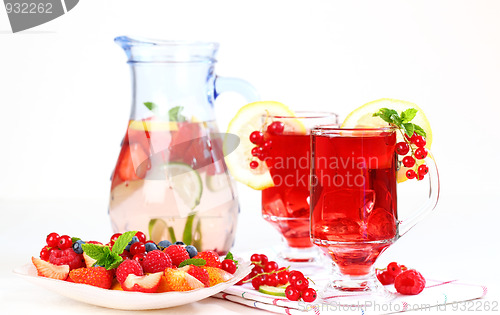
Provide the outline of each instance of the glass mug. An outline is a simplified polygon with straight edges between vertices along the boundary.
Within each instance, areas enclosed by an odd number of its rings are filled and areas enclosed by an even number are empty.
[[[373,265],[380,254],[435,208],[439,195],[439,178],[436,165],[430,153],[425,161],[429,169],[430,192],[426,203],[408,220],[402,220],[398,217],[397,200],[397,173],[399,165],[396,149],[396,128],[352,129],[344,129],[333,126],[320,126],[312,130],[311,147],[311,238],[313,243],[318,246],[332,259],[334,267],[334,277],[319,295],[326,303],[331,304],[347,301],[354,303],[377,299],[388,300],[394,295],[385,289],[376,278]]]
[[[283,123],[284,128],[282,133],[276,134],[266,132],[264,136],[267,142],[271,144],[266,150],[264,159],[274,183],[273,187],[267,188],[262,191],[262,216],[268,222],[282,235],[283,245],[279,257],[287,261],[296,262],[307,262],[315,260],[319,255],[317,248],[311,243],[309,231],[310,208],[309,203],[310,147],[310,132],[313,127],[322,124],[338,124],[338,118],[336,114],[328,112],[299,112],[294,116],[262,116],[264,129],[272,123],[277,121]]]

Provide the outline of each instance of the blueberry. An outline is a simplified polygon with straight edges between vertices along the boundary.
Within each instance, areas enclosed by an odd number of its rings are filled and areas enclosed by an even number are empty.
[[[82,244],[85,244],[85,242],[81,240],[78,240],[74,243],[73,243],[72,247],[74,252],[78,254],[82,254],[83,253]]]
[[[185,243],[181,241],[177,241],[176,240],[175,245],[185,245]]]
[[[190,257],[191,258],[195,257],[198,253],[197,249],[193,245],[189,245],[185,247],[185,248],[188,253]]]
[[[129,242],[125,249],[125,250],[129,251],[132,244],[137,243],[135,242],[139,242],[139,240],[137,236],[133,236],[132,240]]]
[[[158,248],[155,244],[150,242],[151,243],[146,243],[145,246],[146,252],[151,252],[149,251],[157,250]]]
[[[160,241],[157,246],[160,250],[162,250],[168,247],[173,244],[171,242],[167,240],[162,240],[164,241]]]

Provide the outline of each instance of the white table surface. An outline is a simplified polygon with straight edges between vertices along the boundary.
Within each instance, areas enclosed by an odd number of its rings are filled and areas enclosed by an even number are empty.
[[[436,211],[381,255],[375,266],[382,267],[394,260],[418,269],[425,276],[445,280],[459,279],[463,282],[488,286],[487,301],[500,301],[499,273],[500,239],[498,231],[499,209],[495,196],[464,194],[444,192]],[[44,242],[45,235],[52,231],[86,237],[98,240],[107,240],[112,233],[107,215],[107,200],[32,201],[0,201],[2,217],[0,228],[0,241],[2,245],[0,265],[0,303],[3,314],[114,314],[125,311],[112,310],[77,302],[40,288],[20,278],[12,273],[12,269],[30,261],[30,257],[38,254]],[[232,253],[248,255],[252,252],[260,252],[263,248],[276,247],[279,243],[279,236],[260,216],[256,194],[249,190],[240,188],[242,211],[239,221],[237,239]],[[208,298],[198,302],[174,308],[151,311],[147,314],[219,314],[268,313],[214,298]],[[256,225],[260,232],[255,234]]]

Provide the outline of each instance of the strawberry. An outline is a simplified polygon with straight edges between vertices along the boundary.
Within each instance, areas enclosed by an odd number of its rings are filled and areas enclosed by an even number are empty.
[[[172,261],[170,257],[165,253],[159,250],[154,250],[147,253],[145,258],[143,262],[143,268],[146,273],[152,273],[159,272],[172,267]]]
[[[153,273],[141,276],[138,276],[134,274],[129,274],[126,279],[121,285],[122,289],[126,291],[134,291],[148,293],[156,293],[163,275],[163,272],[159,272],[157,273]]]
[[[186,272],[197,279],[204,284],[205,288],[210,286],[210,279],[207,270],[201,268],[197,266],[192,265],[188,265],[178,269]]]
[[[129,274],[133,274],[137,276],[143,276],[144,273],[140,263],[135,260],[126,259],[119,265],[116,271],[116,277],[119,283],[123,284],[127,278]]]
[[[219,283],[227,281],[233,277],[233,275],[219,268],[208,266],[203,266],[199,268],[205,269],[208,273],[210,281],[210,286],[213,286]]]
[[[49,262],[55,265],[69,265],[70,269],[71,270],[83,267],[85,265],[83,255],[75,253],[71,247],[64,250],[53,249],[50,253]]]
[[[217,268],[221,268],[221,263],[219,259],[219,257],[215,252],[211,251],[204,251],[199,253],[197,253],[199,254],[193,258],[200,258],[205,260],[206,261],[206,265],[205,266],[215,267]]]
[[[181,269],[171,268],[167,268],[164,272],[164,276],[160,285],[157,292],[180,291],[188,291],[204,287],[204,284],[193,276]]]
[[[189,253],[186,251],[184,246],[180,245],[171,245],[164,249],[164,251],[171,259],[173,265],[177,266],[183,261],[190,258]]]
[[[80,283],[94,286],[99,287],[105,289],[110,289],[112,284],[113,278],[113,271],[107,270],[103,267],[92,267],[88,268],[80,268],[71,270],[69,274],[69,278],[76,283]]]
[[[70,272],[70,269],[68,265],[55,265],[51,263],[38,258],[32,257],[32,261],[37,271],[38,276],[40,276],[60,280],[65,280]]]

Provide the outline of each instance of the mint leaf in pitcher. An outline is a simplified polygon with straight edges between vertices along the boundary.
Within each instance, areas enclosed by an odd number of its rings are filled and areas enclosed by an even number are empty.
[[[171,108],[168,112],[169,117],[169,121],[183,122],[186,121],[186,117],[185,116],[181,114],[181,112],[183,109],[183,107],[181,106],[178,106]]]
[[[156,104],[155,104],[152,102],[144,102],[143,104],[151,111],[153,111],[157,108]]]

